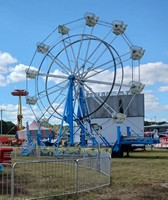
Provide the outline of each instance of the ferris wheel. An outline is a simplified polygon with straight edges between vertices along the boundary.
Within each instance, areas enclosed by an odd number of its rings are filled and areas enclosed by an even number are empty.
[[[140,81],[140,69],[138,76],[135,80],[133,66],[135,62],[139,62],[145,52],[142,48],[132,44],[125,33],[127,26],[123,21],[115,20],[111,23],[105,22],[99,19],[99,17],[92,13],[86,13],[84,17],[68,23],[60,25],[41,42],[37,42],[36,50],[29,66],[26,72],[26,80],[27,90],[30,96],[26,96],[26,101],[30,106],[38,122],[52,121],[55,125],[57,123],[61,124],[59,136],[59,141],[63,134],[63,126],[68,123],[70,135],[70,144],[73,145],[74,126],[78,126],[82,129],[82,133],[86,132],[93,140],[93,135],[88,134],[88,128],[85,128],[85,124],[89,122],[91,116],[103,106],[106,111],[110,113],[111,117],[117,121],[121,121],[125,119],[125,115],[110,107],[107,103],[108,97],[114,92],[118,95],[125,87],[131,94],[138,94],[143,90],[144,86]],[[132,72],[130,81],[127,83],[124,82],[124,69],[126,65],[130,65],[131,62]],[[94,107],[89,105],[88,97],[92,97]],[[105,97],[102,99],[100,93],[106,93]]]

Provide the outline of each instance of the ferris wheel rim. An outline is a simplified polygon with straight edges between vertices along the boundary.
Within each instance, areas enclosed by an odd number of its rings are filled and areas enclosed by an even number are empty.
[[[69,36],[71,37],[80,36],[84,37],[82,36],[86,36],[89,37],[82,40],[86,41],[91,40],[97,41],[101,43],[107,47],[107,48],[110,53],[113,60],[113,67],[115,72],[114,75],[113,80],[112,82],[110,91],[108,92],[108,96],[105,98],[104,103],[101,104],[97,109],[86,116],[85,117],[85,118],[91,115],[102,107],[105,102],[108,98],[110,94],[113,89],[115,83],[116,75],[116,65],[115,58],[111,49],[109,48],[112,48],[115,52],[116,53],[118,52],[113,48],[115,47],[113,47],[106,42],[97,37],[91,36],[93,35],[85,34],[76,34],[78,35]],[[79,39],[69,44],[64,48],[60,51],[58,53],[54,58],[54,59],[51,63],[49,68],[48,66],[48,70],[47,74],[49,74],[49,73],[51,69],[52,65],[58,56],[63,52],[64,52],[65,48],[67,48],[76,43],[80,42],[81,40]],[[53,109],[54,110],[55,110],[58,115],[61,116],[61,114],[56,111],[52,105],[52,103],[50,101],[48,93],[47,84],[47,80],[49,76],[47,76],[45,83],[45,86],[46,96],[50,105]],[[49,53],[50,52],[48,52],[43,59],[40,65],[38,72],[39,72],[43,63],[43,62]],[[58,43],[54,45],[50,50],[51,51]],[[67,40],[66,39],[70,37],[65,38],[63,40]],[[60,43],[62,42],[62,39],[61,41],[58,42]],[[90,37],[92,38],[89,38]],[[118,55],[119,57],[119,54]],[[68,76],[67,77],[68,79]]]

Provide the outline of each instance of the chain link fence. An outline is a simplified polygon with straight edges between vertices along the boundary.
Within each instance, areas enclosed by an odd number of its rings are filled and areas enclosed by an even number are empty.
[[[0,174],[1,188],[1,199],[6,200],[11,199],[9,200],[36,199],[43,199],[62,195],[73,194],[109,185],[110,183],[110,162],[111,160],[109,154],[104,152],[100,156],[84,158],[74,159],[65,159],[39,160],[20,162],[16,162],[12,165],[3,165],[3,170]]]

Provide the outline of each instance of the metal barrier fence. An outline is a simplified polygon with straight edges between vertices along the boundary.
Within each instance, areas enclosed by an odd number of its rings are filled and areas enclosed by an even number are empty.
[[[0,199],[3,200],[11,199],[11,187],[12,183],[11,185],[12,170],[12,166],[9,164],[3,164],[2,167],[0,174],[0,192],[1,196]]]
[[[95,157],[85,158],[70,160],[59,159],[51,160],[42,160],[21,162],[17,162],[12,165],[3,165],[3,171],[0,175],[1,189],[1,200],[9,200],[36,199],[44,199],[46,198],[69,194],[73,194],[84,191],[89,190],[100,187],[106,186],[110,184],[110,160],[109,153],[100,157]]]
[[[68,158],[66,157],[73,158],[71,157],[76,158],[83,157],[81,158],[88,157],[94,157],[98,156],[98,148],[89,148],[71,147],[61,147],[56,150],[55,146],[47,147],[46,145],[45,147],[41,146],[43,147],[33,148],[32,147],[32,152],[27,155],[22,155],[22,147],[13,147],[13,150],[11,154],[12,156],[12,160],[15,161],[22,161],[24,157],[28,159],[28,158],[32,160],[42,160],[54,157],[61,158]],[[103,153],[107,153],[111,154],[111,148],[101,148],[101,154]]]

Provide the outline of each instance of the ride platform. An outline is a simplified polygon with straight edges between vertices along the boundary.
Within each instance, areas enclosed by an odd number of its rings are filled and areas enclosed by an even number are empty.
[[[150,145],[159,144],[160,142],[159,136],[158,138],[146,137],[142,137],[138,135],[134,136],[135,135],[131,135],[130,129],[131,128],[127,127],[127,136],[123,136],[120,130],[120,126],[118,126],[117,129],[117,139],[113,147],[112,148],[112,156],[115,157],[123,157],[123,153],[126,152],[127,152],[127,156],[129,156],[129,152],[132,148],[131,149],[132,145]]]

